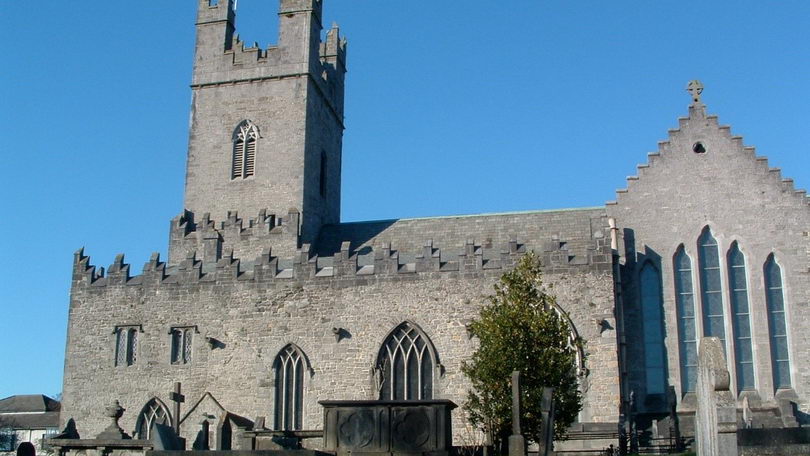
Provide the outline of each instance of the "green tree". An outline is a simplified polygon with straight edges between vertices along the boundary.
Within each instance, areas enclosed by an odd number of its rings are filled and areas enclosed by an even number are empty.
[[[582,396],[578,389],[577,353],[582,347],[582,341],[572,339],[572,332],[566,316],[560,314],[553,295],[548,294],[542,282],[539,259],[531,252],[521,258],[514,269],[504,274],[495,286],[495,294],[488,297],[489,303],[481,309],[479,317],[470,324],[470,331],[481,343],[470,360],[464,363],[462,370],[471,381],[473,387],[464,405],[472,424],[491,434],[496,446],[505,440],[511,432],[511,372],[520,370],[522,397],[521,430],[528,439],[537,442],[541,437],[541,407],[542,387],[554,387],[555,425],[555,438],[564,438],[567,428],[573,423],[582,407]]]

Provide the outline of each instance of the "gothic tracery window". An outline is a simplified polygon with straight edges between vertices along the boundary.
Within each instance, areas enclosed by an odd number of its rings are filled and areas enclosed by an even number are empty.
[[[303,401],[304,376],[308,366],[304,354],[297,346],[290,344],[283,348],[277,356],[274,363],[275,385],[275,430],[302,430]]]
[[[768,315],[769,331],[774,385],[775,389],[791,388],[790,367],[790,361],[787,336],[787,330],[781,268],[771,253],[766,262],[764,268],[766,299]]]
[[[171,416],[165,405],[158,398],[151,398],[143,408],[137,419],[136,430],[139,439],[150,439],[152,435],[155,425],[159,424],[168,426],[171,425]]]
[[[382,376],[380,384],[380,400],[425,400],[433,398],[433,378],[434,368],[438,363],[436,351],[426,334],[414,324],[406,321],[395,328],[388,336],[382,345],[378,355],[377,366],[377,372]]]
[[[233,138],[233,150],[231,176],[232,179],[243,179],[254,175],[255,169],[255,164],[256,148],[259,137],[259,133],[257,128],[252,122],[245,120],[239,124],[234,133]]]
[[[115,329],[116,342],[115,357],[115,366],[129,366],[135,364],[137,359],[138,341],[138,328],[133,326],[120,326]]]

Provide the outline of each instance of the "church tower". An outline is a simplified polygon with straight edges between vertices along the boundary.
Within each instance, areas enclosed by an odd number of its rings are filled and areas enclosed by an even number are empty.
[[[313,241],[322,225],[340,222],[340,208],[344,84],[346,43],[335,24],[327,33],[325,42],[321,42],[322,0],[280,0],[278,44],[265,49],[244,44],[236,33],[236,0],[198,0],[197,33],[192,85],[192,100],[184,204],[187,212],[183,219],[215,221],[213,225],[238,217],[245,224],[270,220],[272,225],[298,225],[285,227],[299,243]],[[280,250],[296,249],[285,245]]]

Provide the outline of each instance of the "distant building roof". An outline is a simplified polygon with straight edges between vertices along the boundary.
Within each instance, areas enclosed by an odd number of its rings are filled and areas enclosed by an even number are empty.
[[[14,429],[32,429],[53,428],[58,427],[58,423],[60,406],[60,402],[44,395],[15,395],[0,400],[0,427],[10,427]]]

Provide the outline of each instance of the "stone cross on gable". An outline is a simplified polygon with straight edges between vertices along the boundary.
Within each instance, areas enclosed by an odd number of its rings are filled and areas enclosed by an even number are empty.
[[[693,80],[688,83],[686,91],[687,90],[691,95],[694,103],[700,103],[700,97],[704,88],[702,84],[699,80]]]
[[[173,422],[172,424],[176,434],[179,435],[180,413],[180,409],[181,403],[185,402],[185,396],[181,394],[181,382],[175,382],[174,387],[174,391],[170,393],[170,400],[175,403],[174,408]]]

